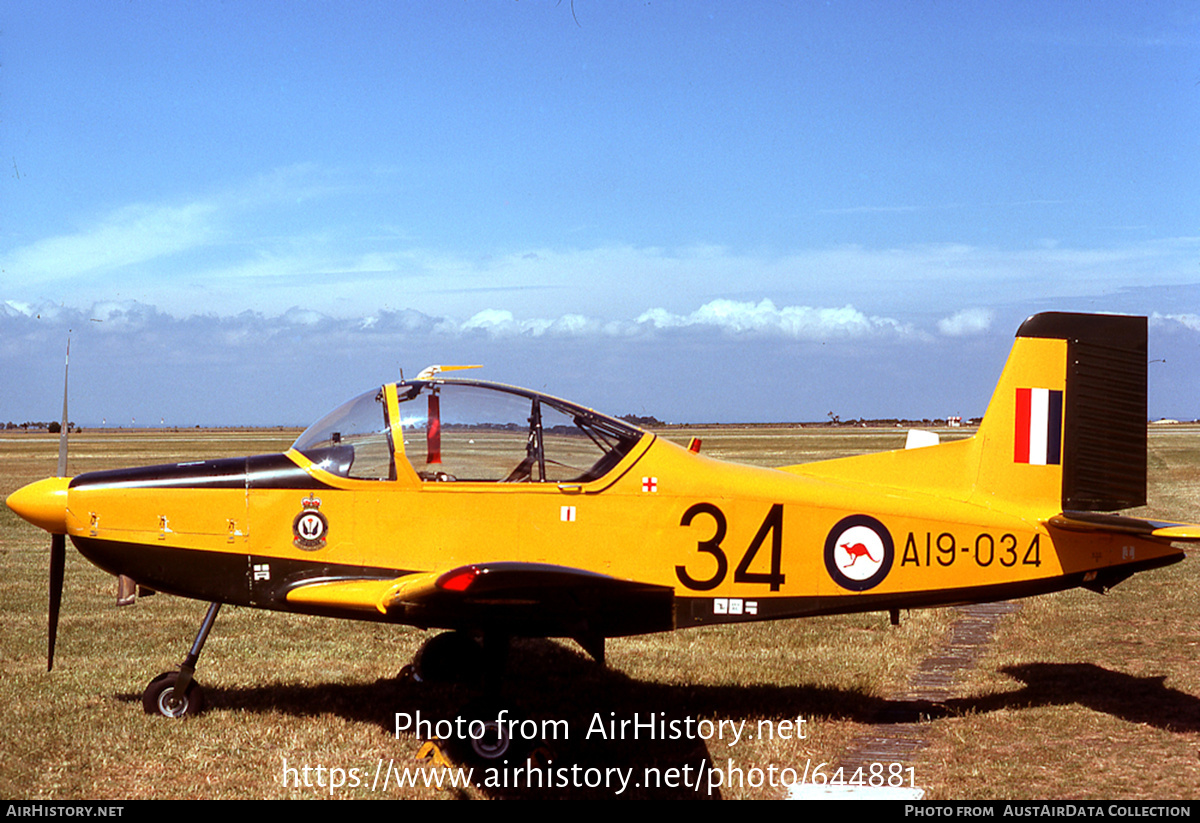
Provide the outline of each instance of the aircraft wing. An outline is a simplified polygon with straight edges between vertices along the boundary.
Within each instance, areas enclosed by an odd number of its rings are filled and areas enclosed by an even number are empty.
[[[1176,542],[1200,542],[1200,525],[1148,520],[1120,515],[1094,512],[1072,511],[1065,511],[1047,520],[1048,524],[1068,531],[1101,532],[1134,535],[1167,543]]]
[[[445,572],[418,573],[390,580],[366,579],[316,581],[300,585],[287,593],[288,603],[371,612],[376,611],[394,621],[417,626],[498,632],[520,636],[574,637],[591,636],[612,637],[674,629],[674,588],[635,582],[573,568],[540,563],[498,562],[461,566]]]

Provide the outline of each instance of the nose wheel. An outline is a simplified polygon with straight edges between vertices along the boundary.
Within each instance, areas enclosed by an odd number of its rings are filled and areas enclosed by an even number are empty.
[[[491,766],[502,760],[518,764],[523,763],[536,743],[521,735],[523,714],[509,709],[498,699],[483,698],[466,705],[459,714],[468,733],[464,736],[447,741],[452,755],[461,761],[483,767]]]
[[[171,718],[179,718],[200,713],[203,709],[205,702],[203,689],[194,680],[181,690],[179,686],[181,672],[166,672],[154,678],[143,693],[142,701],[144,710],[147,714],[157,714]]]
[[[222,604],[214,602],[210,605],[197,635],[187,656],[177,671],[165,672],[152,679],[142,695],[143,710],[148,714],[155,714],[170,718],[178,718],[199,714],[205,706],[204,691],[193,678],[196,664]]]

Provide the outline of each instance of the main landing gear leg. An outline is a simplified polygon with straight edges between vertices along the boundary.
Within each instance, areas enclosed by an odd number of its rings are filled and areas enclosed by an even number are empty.
[[[459,631],[449,631],[435,636],[424,643],[413,662],[401,672],[401,677],[410,677],[418,682],[463,684],[479,694],[456,713],[469,733],[442,741],[450,755],[461,761],[489,767],[502,760],[513,763],[523,763],[534,742],[514,734],[512,730],[520,728],[525,715],[518,709],[510,707],[501,695],[511,638],[505,633],[488,632],[479,637]],[[603,657],[603,642],[601,638],[598,652]],[[597,649],[593,642],[589,649]]]
[[[175,718],[198,714],[204,708],[204,694],[202,688],[193,679],[196,665],[221,606],[219,602],[212,602],[189,652],[178,671],[165,672],[153,679],[144,691],[142,700],[144,711],[149,714],[160,714],[167,717]]]
[[[485,695],[499,696],[507,666],[507,662],[510,645],[510,639],[507,635],[485,634],[482,640],[482,682]]]

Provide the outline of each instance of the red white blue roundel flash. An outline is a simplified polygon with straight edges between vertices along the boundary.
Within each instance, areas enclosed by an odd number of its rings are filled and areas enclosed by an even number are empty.
[[[842,587],[852,591],[867,591],[882,582],[890,571],[894,560],[894,543],[890,534],[884,525],[875,518],[865,515],[853,515],[840,520],[829,533],[825,542],[824,558],[826,567],[832,579]]]

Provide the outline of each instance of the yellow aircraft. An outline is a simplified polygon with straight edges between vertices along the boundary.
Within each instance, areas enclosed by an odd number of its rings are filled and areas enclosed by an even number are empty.
[[[1084,587],[1101,592],[1131,575],[1184,559],[1172,542],[1200,540],[1200,526],[1153,522],[1107,512],[1145,504],[1146,481],[1146,319],[1141,317],[1046,313],[1025,321],[976,436],[943,444],[774,469],[720,463],[609,416],[540,393],[473,380],[446,378],[435,368],[355,397],[313,424],[286,453],[54,477],[28,485],[7,498],[10,509],[52,534],[50,666],[62,585],[65,536],[95,565],[156,591],[209,601],[211,606],[182,668],[155,677],[142,697],[146,711],[176,717],[200,711],[204,699],[192,673],[221,603],[452,630],[431,639],[417,656],[416,675],[428,678],[454,673],[467,658],[495,665],[511,636],[572,637],[602,663],[606,638],[695,626],[991,601]]]

